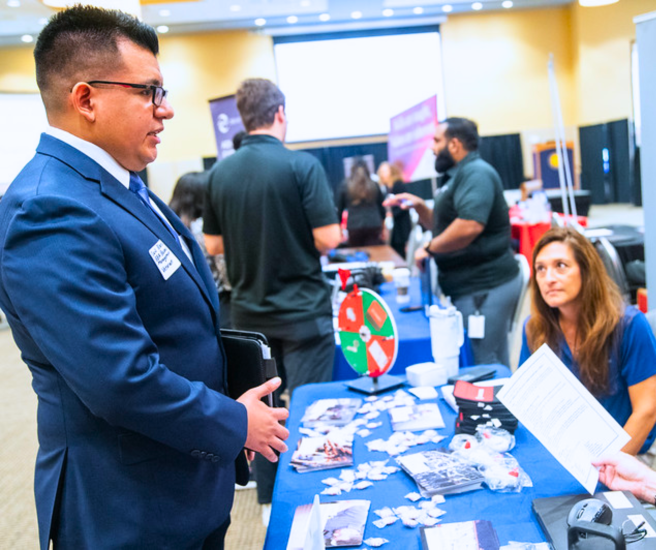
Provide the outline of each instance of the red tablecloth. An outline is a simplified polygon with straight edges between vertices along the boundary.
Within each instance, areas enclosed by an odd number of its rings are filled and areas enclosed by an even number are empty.
[[[534,246],[545,232],[551,228],[551,224],[546,222],[542,223],[529,224],[528,222],[513,221],[511,224],[511,237],[519,241],[519,253],[525,256],[530,267],[532,264],[532,255]]]

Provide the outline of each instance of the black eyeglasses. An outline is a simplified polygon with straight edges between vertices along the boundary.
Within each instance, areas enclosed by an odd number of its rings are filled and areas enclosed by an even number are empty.
[[[152,93],[152,102],[154,106],[159,107],[164,99],[168,94],[168,90],[166,90],[162,87],[153,85],[137,84],[120,82],[95,80],[87,82],[88,85],[93,86],[97,84],[112,85],[116,85],[128,88],[147,90]]]

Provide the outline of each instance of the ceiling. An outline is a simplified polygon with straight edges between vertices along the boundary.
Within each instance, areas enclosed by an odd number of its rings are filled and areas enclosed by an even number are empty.
[[[166,25],[170,34],[217,30],[246,29],[277,35],[286,34],[328,32],[386,27],[402,27],[443,22],[449,13],[461,13],[474,11],[472,4],[476,0],[185,0],[174,2],[163,0],[141,0],[142,19],[155,27]],[[56,11],[45,6],[38,0],[0,0],[0,47],[24,44],[24,34],[35,38],[47,20]],[[479,0],[482,11],[510,9],[523,9],[568,4],[572,0],[508,0],[512,7],[503,7],[503,0]]]

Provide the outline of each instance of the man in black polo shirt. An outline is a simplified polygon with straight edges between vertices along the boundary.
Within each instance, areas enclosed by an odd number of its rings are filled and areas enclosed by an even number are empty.
[[[261,332],[267,336],[284,382],[291,393],[298,385],[331,380],[335,348],[330,289],[323,279],[319,257],[339,244],[341,236],[331,192],[323,169],[318,161],[308,153],[289,151],[283,144],[287,126],[284,96],[272,82],[262,79],[250,79],[243,82],[237,92],[237,106],[248,134],[243,140],[239,150],[216,165],[211,172],[203,228],[209,254],[225,253],[228,276],[232,286],[232,321],[235,328]],[[271,486],[267,488],[256,466],[259,503],[269,503],[274,478],[269,479]]]
[[[511,319],[521,291],[521,275],[510,245],[510,223],[501,180],[495,169],[481,158],[478,152],[479,135],[475,122],[462,118],[450,118],[438,125],[434,138],[433,151],[436,156],[435,168],[442,177],[432,211],[421,198],[405,193],[397,195],[385,204],[415,208],[424,227],[432,227],[433,237],[424,249],[419,249],[415,257],[418,263],[430,254],[438,265],[438,279],[442,292],[451,298],[454,304],[462,314],[470,336],[476,364],[495,363],[509,365],[508,336]]]

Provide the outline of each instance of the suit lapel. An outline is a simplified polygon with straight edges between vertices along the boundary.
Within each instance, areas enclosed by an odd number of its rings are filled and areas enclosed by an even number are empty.
[[[218,309],[218,297],[213,284],[208,286],[204,272],[209,270],[204,263],[204,257],[200,248],[193,237],[175,214],[157,197],[149,191],[150,196],[176,230],[186,242],[193,255],[195,266],[169,231],[156,216],[141,200],[137,195],[128,189],[92,159],[73,147],[47,134],[43,134],[36,152],[54,157],[71,167],[86,179],[98,182],[102,194],[135,217],[163,242],[178,258],[185,270],[195,282],[216,316]]]
[[[185,241],[193,257],[193,264],[183,251],[184,260],[183,264],[191,276],[194,278],[208,300],[213,305],[214,309],[218,309],[218,294],[212,277],[208,267],[203,253],[195,238],[179,218],[162,200],[149,190],[149,194],[151,199],[159,208],[177,232]],[[176,243],[176,247],[180,248],[180,244]]]

